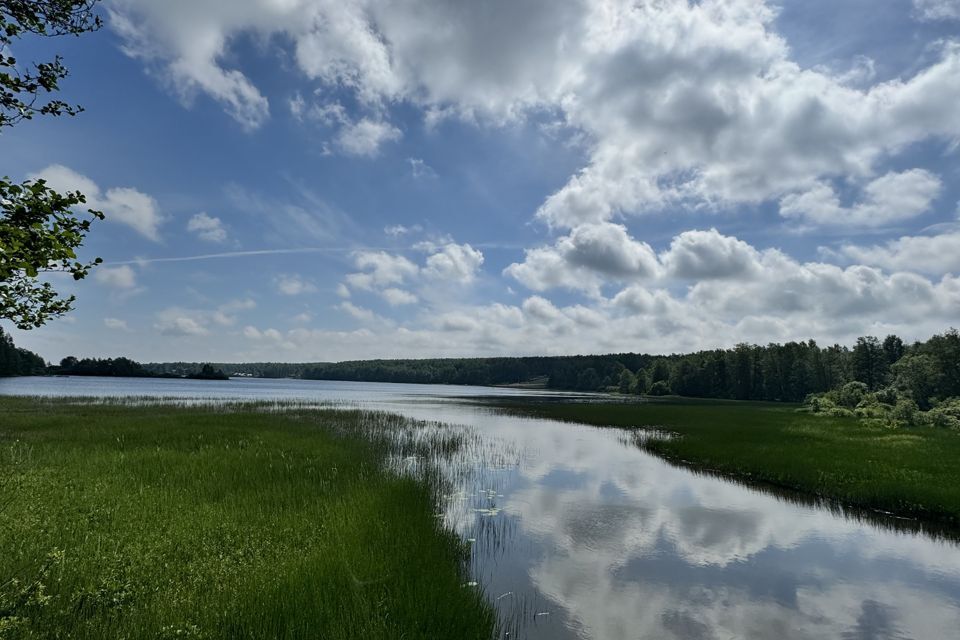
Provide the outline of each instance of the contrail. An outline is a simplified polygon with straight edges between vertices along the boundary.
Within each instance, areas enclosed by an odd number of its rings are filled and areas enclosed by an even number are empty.
[[[268,255],[315,253],[347,253],[364,250],[389,250],[385,248],[353,247],[308,247],[306,248],[276,249],[270,249],[226,252],[185,256],[153,258],[142,258],[119,261],[105,261],[105,264],[114,265],[133,265],[157,263],[199,261],[213,259],[223,259]]]
[[[251,250],[214,253],[189,256],[183,256],[152,258],[139,258],[119,261],[109,260],[103,262],[108,265],[138,265],[158,263],[189,262],[216,259],[224,259],[271,255],[322,253],[340,254],[361,251],[385,251],[400,252],[421,251],[414,247],[378,247],[362,246],[342,247],[315,247]],[[522,249],[524,246],[492,243],[479,243],[470,246],[481,249],[494,250],[503,250]]]

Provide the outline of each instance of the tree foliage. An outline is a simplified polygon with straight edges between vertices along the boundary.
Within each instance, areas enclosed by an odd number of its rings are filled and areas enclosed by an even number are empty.
[[[75,297],[62,297],[49,281],[41,281],[41,275],[47,272],[64,272],[76,280],[84,278],[92,267],[101,262],[100,258],[87,262],[78,261],[77,254],[92,221],[103,218],[103,213],[90,209],[85,216],[74,213],[74,208],[85,203],[85,197],[79,192],[57,193],[42,180],[28,181],[18,184],[5,177],[0,180],[0,319],[12,320],[21,330],[37,327],[71,309]],[[68,72],[59,56],[48,62],[23,65],[9,52],[12,43],[26,35],[43,36],[77,35],[101,28],[100,18],[94,14],[95,0],[0,0],[0,131],[37,115],[75,115],[83,109],[53,97]]]
[[[59,90],[60,81],[67,77],[68,71],[59,55],[46,62],[23,65],[11,54],[10,49],[14,41],[26,35],[47,36],[77,35],[99,29],[102,21],[93,11],[98,0],[0,0],[0,129],[31,119],[36,115],[75,115],[83,109],[52,96]]]
[[[0,301],[0,318],[12,320],[21,330],[41,326],[49,319],[64,314],[72,308],[75,296],[62,297],[48,281],[39,281],[40,274],[46,272],[62,272],[77,280],[84,278],[92,267],[101,262],[100,257],[86,263],[77,259],[77,250],[94,220],[103,219],[103,213],[90,209],[87,217],[81,218],[74,213],[74,207],[85,203],[85,197],[79,192],[59,193],[49,188],[44,180],[28,181],[22,184],[12,184],[5,180],[0,180]]]
[[[31,375],[45,372],[45,361],[38,355],[26,349],[16,347],[11,336],[5,333],[0,326],[0,377],[7,376]]]

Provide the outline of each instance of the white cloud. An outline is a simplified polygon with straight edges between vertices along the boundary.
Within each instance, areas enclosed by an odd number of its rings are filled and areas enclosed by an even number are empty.
[[[196,312],[174,307],[163,310],[157,314],[157,320],[154,326],[162,335],[174,337],[197,336],[206,336],[210,333],[205,325],[202,316]]]
[[[347,300],[335,306],[335,308],[341,310],[357,320],[368,323],[377,320],[378,316],[371,310],[355,305]]]
[[[334,90],[352,93],[358,116],[328,115],[341,129],[336,142],[346,152],[369,156],[401,133],[384,119],[389,106],[403,103],[421,108],[428,125],[448,116],[492,124],[518,122],[531,113],[552,113],[586,146],[587,164],[541,205],[537,216],[555,227],[570,228],[669,205],[712,208],[773,201],[808,192],[814,184],[849,178],[862,185],[881,173],[882,164],[916,142],[934,138],[950,141],[960,135],[960,118],[955,107],[960,100],[960,43],[940,43],[939,58],[913,75],[877,83],[861,70],[853,83],[849,74],[803,68],[792,60],[788,44],[776,31],[776,6],[760,0],[664,0],[660,2],[549,0],[450,3],[437,0],[367,0],[363,2],[236,0],[225,13],[217,0],[159,3],[148,0],[114,0],[110,22],[124,40],[128,52],[157,62],[183,95],[200,89],[219,101],[245,126],[257,126],[269,113],[266,99],[239,70],[226,68],[231,43],[241,34],[290,43],[297,70],[317,84],[321,95]],[[921,15],[951,16],[956,2],[917,0]],[[291,105],[303,118],[310,107],[302,97]]]
[[[931,236],[906,236],[890,241],[883,245],[861,246],[849,244],[842,247],[839,253],[859,263],[875,266],[895,271],[913,271],[937,275],[950,274],[960,274],[960,230]]]
[[[187,226],[187,230],[196,234],[200,239],[216,243],[223,243],[227,238],[227,232],[222,222],[219,218],[210,216],[204,212],[200,212],[189,219]]]
[[[780,212],[784,217],[798,219],[822,225],[871,226],[880,226],[909,219],[925,213],[941,191],[942,183],[938,177],[925,170],[914,169],[900,173],[892,172],[871,181],[863,189],[864,199],[850,207],[842,206],[837,195],[828,184],[821,182],[807,190],[785,196],[780,203]]]
[[[477,272],[484,261],[483,253],[466,244],[447,243],[427,258],[423,272],[425,276],[448,282],[463,284],[467,284],[473,281]]]
[[[130,330],[129,326],[127,325],[126,321],[120,319],[107,317],[109,318],[104,318],[104,326],[111,330],[129,332]]]
[[[620,282],[653,277],[660,271],[657,258],[650,246],[631,237],[624,226],[606,222],[579,225],[568,235],[560,238],[553,247],[542,247],[526,251],[524,262],[512,264],[505,269],[504,273],[513,277],[534,291],[543,291],[551,288],[560,287],[588,292],[597,296],[601,283],[607,280]]]
[[[99,283],[112,288],[129,291],[135,288],[137,284],[135,271],[128,265],[118,266],[119,267],[100,266],[93,270],[94,279]]]
[[[346,283],[353,287],[366,290],[400,284],[407,280],[415,278],[419,273],[419,267],[407,258],[382,251],[361,251],[354,255],[354,266],[362,271],[346,275]]]
[[[419,233],[423,228],[419,225],[414,225],[410,227],[400,224],[392,224],[384,227],[384,233],[389,236],[394,237],[399,237],[414,233]]]
[[[240,311],[251,310],[257,307],[256,301],[250,298],[243,298],[232,300],[220,306],[219,311],[226,313]]]
[[[235,326],[238,319],[236,314],[256,308],[256,302],[249,298],[241,298],[228,301],[212,309],[189,309],[178,307],[168,307],[157,314],[154,326],[162,335],[183,337],[184,336],[206,336],[211,334],[211,326],[215,329],[213,333],[222,334],[223,328]]]
[[[371,157],[378,155],[381,147],[384,143],[396,141],[403,136],[399,129],[387,122],[368,118],[364,118],[354,123],[349,123],[341,127],[336,139],[336,143],[341,150],[348,155]]]
[[[410,166],[412,177],[416,179],[423,179],[436,178],[437,174],[431,166],[426,163],[423,159],[410,157],[406,160]]]
[[[960,0],[913,0],[915,11],[918,17],[923,20],[941,20],[960,19]]]
[[[127,225],[146,237],[154,241],[160,241],[159,228],[163,221],[156,202],[153,198],[133,188],[127,187],[112,188],[103,193],[100,188],[93,180],[63,165],[52,165],[33,175],[29,179],[44,178],[51,187],[59,191],[80,191],[87,197],[87,208],[102,210],[108,222],[117,222]]]
[[[397,288],[389,288],[380,292],[382,297],[392,306],[398,306],[402,305],[413,304],[419,301],[417,296],[407,291]]]
[[[316,292],[317,288],[314,284],[296,274],[286,274],[278,276],[274,279],[274,283],[277,289],[281,294],[289,296],[296,296]]]
[[[708,231],[693,230],[684,232],[675,237],[671,243],[669,250],[661,254],[660,258],[668,275],[674,278],[693,280],[749,277],[757,273],[759,263],[757,251],[748,244],[735,238],[721,235],[715,228]]]

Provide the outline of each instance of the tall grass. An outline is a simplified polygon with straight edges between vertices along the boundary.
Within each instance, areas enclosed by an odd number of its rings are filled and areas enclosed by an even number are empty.
[[[854,418],[832,418],[796,412],[796,405],[747,402],[676,399],[634,403],[498,403],[510,412],[594,425],[664,430],[675,437],[635,439],[637,445],[676,463],[695,469],[707,470],[751,482],[774,485],[833,500],[849,506],[886,512],[946,528],[952,536],[960,529],[960,433],[928,427],[901,429],[870,426]]]
[[[495,613],[466,574],[468,550],[436,517],[437,480],[391,473],[386,462],[397,454],[387,433],[401,425],[398,418],[356,411],[313,410],[282,413],[269,408],[94,405],[0,398],[0,550],[0,638],[485,638],[494,634]],[[456,441],[440,440],[421,449],[456,447]]]

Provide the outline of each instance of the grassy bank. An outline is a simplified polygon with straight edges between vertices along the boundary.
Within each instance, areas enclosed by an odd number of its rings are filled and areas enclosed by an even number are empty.
[[[203,408],[88,406],[0,398],[0,634],[0,638],[491,638],[495,616],[475,587],[465,586],[463,545],[439,526],[428,484],[384,472],[387,443],[359,436],[360,431],[389,427],[396,418],[370,413],[318,411],[283,416],[246,409],[227,413]]]
[[[719,401],[670,399],[639,403],[608,404],[594,403],[549,403],[504,405],[512,412],[580,423],[624,427],[659,427],[679,435],[669,440],[651,439],[641,446],[667,459],[693,468],[709,470],[751,481],[770,484],[840,501],[846,505],[885,511],[951,527],[960,527],[960,433],[936,428],[894,429],[868,426],[853,418],[834,418],[798,413],[795,405]]]

